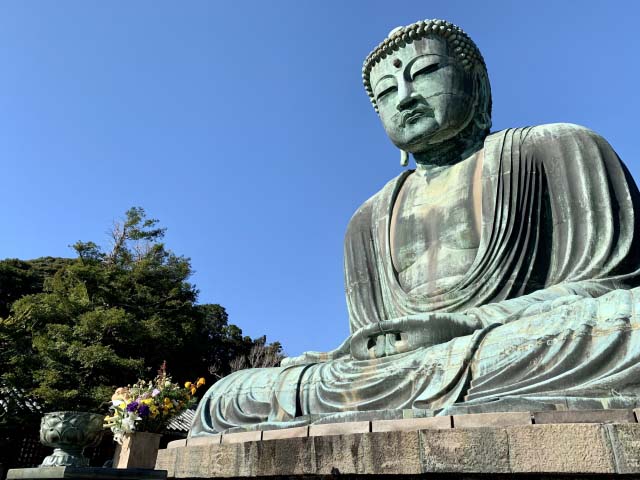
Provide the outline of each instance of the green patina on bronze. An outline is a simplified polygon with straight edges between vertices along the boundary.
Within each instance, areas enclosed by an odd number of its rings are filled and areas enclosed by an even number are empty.
[[[345,280],[351,335],[333,352],[310,352],[284,361],[282,367],[240,371],[217,382],[200,402],[190,436],[198,436],[236,429],[264,429],[345,420],[532,409],[636,407],[640,390],[640,285],[639,195],[637,187],[609,144],[591,130],[566,123],[491,132],[491,93],[484,61],[476,46],[460,28],[442,20],[429,20],[397,29],[367,57],[363,70],[364,85],[392,143],[415,158],[416,167],[392,180],[357,210],[348,226],[345,243]]]

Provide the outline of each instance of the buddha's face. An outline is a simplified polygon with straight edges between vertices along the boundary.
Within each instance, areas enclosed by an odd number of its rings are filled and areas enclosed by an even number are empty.
[[[411,153],[417,153],[428,150],[431,146],[455,137],[466,127],[473,117],[477,95],[472,74],[466,72],[450,51],[447,42],[439,37],[428,37],[413,42],[388,56],[372,68],[370,79],[383,125],[389,137],[396,146]]]

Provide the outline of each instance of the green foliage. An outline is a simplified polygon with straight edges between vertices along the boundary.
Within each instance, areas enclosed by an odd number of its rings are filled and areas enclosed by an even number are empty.
[[[198,291],[188,280],[192,272],[189,259],[169,251],[162,241],[165,230],[158,227],[157,220],[147,218],[143,209],[133,208],[127,211],[124,221],[114,226],[111,236],[111,249],[105,250],[94,242],[78,242],[73,245],[77,259],[40,259],[33,261],[7,260],[0,262],[0,312],[5,312],[0,321],[0,381],[22,389],[53,410],[99,410],[117,386],[135,383],[138,378],[151,378],[164,360],[177,382],[205,375],[208,384],[232,370],[232,360],[239,357],[249,357],[253,347],[265,339],[251,340],[237,326],[228,324],[228,315],[221,305],[196,305]],[[268,346],[281,354],[280,343]]]
[[[8,259],[0,261],[0,317],[5,318],[9,315],[11,306],[15,301],[24,295],[38,293],[43,290],[45,278],[51,276],[62,267],[72,262],[72,259],[48,257],[44,257],[38,259],[25,261],[17,259]]]

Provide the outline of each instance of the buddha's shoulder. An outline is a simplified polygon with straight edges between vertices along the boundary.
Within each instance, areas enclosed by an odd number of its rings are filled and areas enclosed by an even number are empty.
[[[568,143],[582,142],[591,143],[599,143],[604,142],[603,137],[587,127],[570,123],[551,123],[534,126],[502,130],[498,132],[493,133],[487,137],[487,142],[495,141],[505,137],[507,135],[518,136],[523,145],[530,148],[547,148],[554,145],[558,146]]]
[[[413,170],[405,170],[404,172],[390,180],[378,191],[365,201],[353,214],[350,221],[350,227],[357,227],[358,224],[370,222],[371,216],[374,209],[378,208],[382,205],[386,205],[388,209],[389,202],[395,190]]]

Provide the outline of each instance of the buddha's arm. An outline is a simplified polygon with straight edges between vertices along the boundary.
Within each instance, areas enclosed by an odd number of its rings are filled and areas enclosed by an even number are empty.
[[[359,329],[350,336],[337,349],[327,352],[306,352],[300,356],[287,358],[282,362],[282,366],[290,366],[324,362],[341,358],[349,357],[356,360],[364,360],[383,357],[406,352],[425,347],[447,342],[455,338],[471,334],[482,327],[478,318],[460,313],[452,313],[432,312],[407,316],[373,323]]]
[[[360,360],[383,357],[406,352],[422,347],[426,347],[447,342],[457,337],[469,335],[483,326],[475,317],[459,313],[431,312],[412,315],[383,321],[365,326],[357,331],[351,336],[350,351],[353,358]]]
[[[639,270],[638,243],[640,196],[632,179],[609,144],[597,134],[580,126],[565,124],[552,124],[530,128],[518,149],[520,158],[530,160],[529,168],[543,178],[537,198],[543,200],[539,223],[529,235],[537,234],[547,242],[540,245],[532,262],[540,258],[547,258],[540,263],[544,281],[546,286],[529,294],[468,309],[464,313],[478,317],[484,326],[495,323],[508,323],[523,317],[543,314],[561,306],[573,303],[583,298],[599,297],[612,290],[628,288],[636,284]],[[514,182],[512,189],[518,188]]]
[[[497,323],[504,324],[528,316],[538,315],[555,309],[561,306],[571,304],[581,299],[598,297],[612,290],[614,286],[609,286],[607,282],[589,281],[582,281],[556,285],[519,297],[472,308],[464,312],[467,315],[476,317],[483,326]]]
[[[504,324],[524,317],[542,314],[585,298],[598,297],[612,290],[605,282],[591,281],[583,281],[556,285],[519,297],[472,308],[462,313],[449,313],[435,312],[419,314],[373,323],[359,329],[350,336],[337,348],[328,352],[307,352],[297,357],[291,357],[284,360],[282,366],[290,366],[324,362],[347,357],[357,360],[363,360],[382,357],[401,353],[446,342],[455,338],[471,334],[475,331],[493,324]]]
[[[491,325],[508,323],[526,317],[543,314],[564,306],[570,305],[581,299],[599,297],[615,288],[604,281],[582,281],[552,286],[523,296],[470,309],[464,312],[452,313],[437,312],[425,313],[370,324],[356,331],[349,339],[351,357],[360,360],[387,356],[447,342],[455,338],[470,335],[476,331]]]
[[[281,363],[281,366],[286,367],[326,362],[332,360],[349,356],[350,352],[350,345],[352,336],[349,336],[342,344],[335,349],[327,352],[311,351],[305,352],[298,356],[284,358]]]

